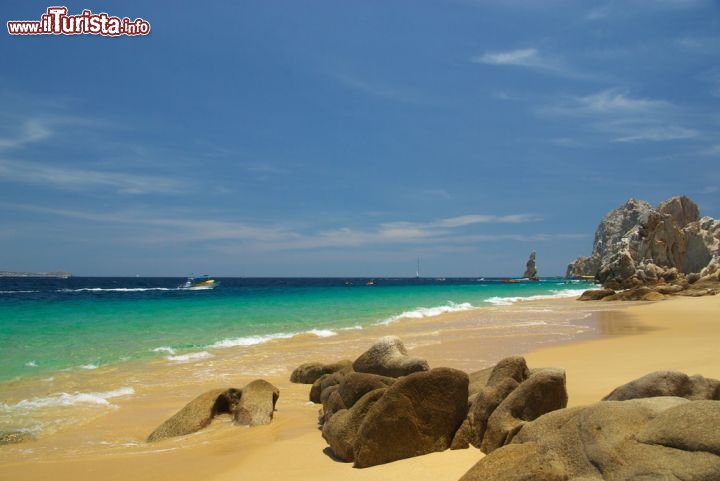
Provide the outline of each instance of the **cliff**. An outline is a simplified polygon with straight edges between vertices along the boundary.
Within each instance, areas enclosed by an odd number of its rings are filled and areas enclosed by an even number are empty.
[[[679,196],[668,199],[654,208],[643,200],[631,199],[606,215],[597,228],[591,256],[580,257],[568,266],[567,276],[593,276],[606,287],[613,289],[622,289],[668,282],[694,282],[705,277],[716,281],[720,272],[720,221],[707,217],[700,218],[698,206],[689,197]]]

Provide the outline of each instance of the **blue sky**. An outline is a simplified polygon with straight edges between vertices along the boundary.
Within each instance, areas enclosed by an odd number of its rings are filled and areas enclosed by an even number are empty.
[[[1,35],[0,57],[0,270],[44,271],[62,269],[77,275],[185,275],[191,273],[250,276],[413,276],[419,257],[425,276],[521,275],[530,251],[536,250],[540,275],[560,275],[576,256],[590,254],[595,227],[603,215],[632,196],[654,203],[682,193],[697,201],[703,215],[720,216],[720,5],[712,0],[631,0],[599,2],[492,0],[400,1],[337,1],[65,2],[71,15],[86,9],[150,22],[151,35],[134,37]],[[26,0],[0,6],[3,21],[38,20],[51,4]]]

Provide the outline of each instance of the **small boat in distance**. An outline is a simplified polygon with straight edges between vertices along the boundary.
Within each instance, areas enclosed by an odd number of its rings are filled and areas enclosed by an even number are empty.
[[[211,278],[207,275],[202,276],[194,276],[188,277],[186,281],[182,284],[177,287],[180,289],[203,290],[216,288],[220,283]]]

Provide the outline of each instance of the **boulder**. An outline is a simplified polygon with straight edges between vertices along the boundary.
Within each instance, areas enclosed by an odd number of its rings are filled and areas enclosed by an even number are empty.
[[[483,452],[488,453],[510,442],[514,436],[526,422],[534,420],[546,413],[567,407],[568,398],[566,387],[566,379],[564,370],[558,369],[545,368],[535,371],[515,389],[505,397],[488,418],[487,425],[480,447]]]
[[[388,378],[355,376],[344,387],[338,386],[333,395],[343,392],[352,406],[348,409],[341,409],[328,419],[322,428],[323,436],[338,459],[355,462],[355,467],[366,467],[441,450],[447,449],[454,434],[467,412],[468,376],[460,371],[444,368],[440,368],[429,371],[415,373],[392,382],[388,387],[384,387]],[[368,391],[353,403],[352,401],[360,392],[374,384],[384,386]],[[365,386],[358,390],[351,387]]]
[[[514,379],[518,384],[524,381],[529,377],[530,373],[526,361],[523,356],[513,356],[502,359],[494,366],[487,381],[487,385],[491,386],[503,383],[508,378]]]
[[[241,396],[239,400],[232,411],[235,423],[250,426],[271,424],[276,403],[279,397],[279,389],[270,383],[262,379],[258,379],[245,386],[241,391]]]
[[[418,372],[405,376],[386,389],[383,395],[369,409],[358,430],[354,445],[354,466],[360,468],[382,464],[402,459],[444,450],[449,448],[453,437],[467,415],[468,406],[467,402],[469,379],[466,373],[451,368],[437,368],[426,372]]]
[[[323,375],[314,382],[309,393],[309,400],[316,404],[322,403],[322,394],[325,389],[340,383],[342,379],[349,371],[338,371],[334,373]]]
[[[387,388],[382,388],[368,392],[354,404],[352,408],[339,410],[324,423],[322,427],[322,435],[330,447],[335,457],[342,461],[351,462],[355,460],[354,450],[356,438],[359,430],[368,412],[379,399],[384,395]]]
[[[209,391],[200,395],[163,423],[150,434],[146,441],[152,442],[167,438],[185,435],[196,432],[210,424],[213,418],[219,414],[232,412],[239,401],[242,394],[240,390],[232,389],[218,389]]]
[[[379,375],[366,373],[351,372],[344,376],[335,389],[331,392],[323,402],[323,414],[321,418],[321,424],[327,421],[336,412],[342,409],[350,409],[361,398],[369,392],[378,389],[387,387],[393,384],[397,379]]]
[[[615,291],[611,289],[593,289],[582,292],[584,293],[579,297],[579,300],[584,301],[590,301],[601,300],[615,294]]]
[[[694,401],[673,397],[656,397],[623,401],[604,401],[593,405],[554,411],[524,425],[509,444],[494,451],[484,458],[462,477],[462,481],[497,480],[651,480],[711,480],[720,479],[720,408],[720,401]]]
[[[344,360],[336,363],[326,364],[318,362],[311,362],[300,365],[291,373],[290,381],[294,383],[307,384],[312,384],[323,375],[330,374],[340,371],[352,371],[352,360]]]
[[[353,362],[353,369],[357,372],[377,374],[395,378],[408,375],[415,372],[426,371],[430,369],[426,360],[415,357],[410,357],[402,341],[397,336],[387,336],[382,338]]]
[[[656,371],[618,387],[604,397],[602,401],[621,401],[633,399],[666,396],[672,396],[694,400],[705,399],[720,400],[720,381],[698,375],[691,377],[684,373],[673,371]]]
[[[461,449],[466,448],[472,445],[477,448],[481,447],[483,438],[485,434],[489,418],[496,409],[507,397],[514,390],[520,385],[519,382],[511,377],[508,377],[494,384],[485,386],[474,398],[469,410],[467,417],[456,434],[451,449]]]

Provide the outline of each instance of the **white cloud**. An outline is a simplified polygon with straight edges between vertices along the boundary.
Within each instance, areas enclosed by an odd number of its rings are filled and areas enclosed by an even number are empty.
[[[479,56],[473,57],[469,60],[473,63],[504,67],[518,67],[552,74],[563,77],[579,79],[596,80],[597,76],[579,71],[569,66],[560,58],[556,56],[543,53],[533,47],[528,48],[505,51],[486,52]]]
[[[46,123],[36,119],[27,120],[22,123],[13,136],[0,138],[0,148],[16,148],[28,144],[42,141],[52,136],[53,132]]]
[[[609,89],[583,97],[578,98],[577,100],[581,107],[592,112],[603,113],[646,113],[666,108],[670,106],[668,102],[661,100],[634,98],[629,97],[627,93],[617,89]]]
[[[697,131],[673,125],[664,125],[656,126],[648,125],[630,129],[626,129],[628,134],[615,139],[616,142],[663,141],[681,140],[690,139],[698,136],[700,134]]]
[[[185,183],[163,176],[141,175],[129,173],[60,167],[41,163],[0,159],[0,181],[5,181],[35,184],[64,190],[109,189],[122,194],[175,193],[181,193],[186,187]]]

